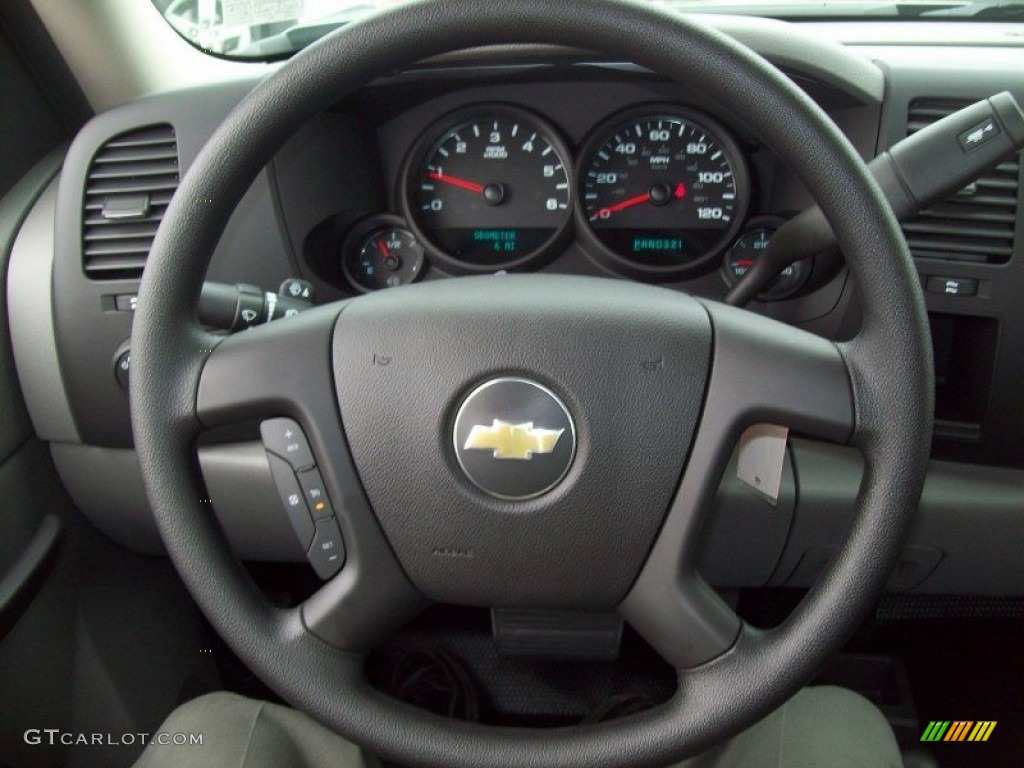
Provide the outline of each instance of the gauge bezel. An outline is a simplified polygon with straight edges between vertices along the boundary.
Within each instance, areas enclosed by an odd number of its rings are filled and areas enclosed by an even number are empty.
[[[407,220],[402,217],[391,214],[375,214],[359,220],[350,228],[343,241],[339,256],[341,272],[350,287],[361,293],[368,294],[379,290],[362,285],[351,272],[349,266],[349,256],[362,252],[362,246],[372,232],[384,229],[402,229],[408,231],[422,248],[423,244],[418,235],[408,224]],[[402,285],[410,284],[422,278],[429,265],[425,248],[421,265],[411,281]]]
[[[599,265],[620,275],[649,282],[667,282],[696,277],[714,271],[721,256],[732,243],[744,224],[749,209],[751,194],[750,172],[747,158],[734,134],[719,121],[704,112],[673,103],[656,102],[633,106],[612,114],[590,130],[576,157],[576,173],[573,186],[577,200],[574,215],[578,240],[588,256]],[[585,198],[583,188],[587,173],[598,151],[629,123],[639,120],[658,120],[680,119],[698,127],[713,139],[727,157],[732,167],[736,193],[733,219],[712,248],[696,259],[686,264],[662,267],[642,264],[617,252],[604,243],[591,226],[582,202]]]
[[[576,203],[576,193],[574,157],[558,128],[548,120],[529,109],[503,102],[483,102],[454,110],[431,124],[421,135],[409,150],[401,168],[399,206],[409,228],[417,238],[431,261],[453,274],[489,274],[499,271],[517,271],[544,266],[560,255],[562,247],[569,242],[574,228]],[[417,210],[411,199],[418,188],[420,171],[424,162],[436,152],[450,134],[463,126],[493,118],[510,119],[528,123],[554,148],[566,172],[567,190],[567,205],[563,220],[552,235],[535,249],[509,260],[484,265],[462,260],[439,247],[417,220]]]

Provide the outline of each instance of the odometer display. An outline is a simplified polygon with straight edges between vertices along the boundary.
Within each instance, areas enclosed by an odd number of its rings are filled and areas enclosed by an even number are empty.
[[[571,222],[572,201],[571,174],[566,161],[567,154],[551,128],[530,113],[510,107],[490,106],[447,117],[441,130],[428,132],[423,150],[413,153],[405,178],[404,204],[410,219],[432,257],[461,271],[477,271],[521,267],[554,246]]]
[[[616,119],[609,128],[599,130],[584,152],[578,184],[584,230],[596,255],[618,270],[659,279],[678,278],[714,268],[715,259],[735,236],[746,212],[748,192],[746,167],[738,147],[718,125],[703,117],[697,118],[674,110],[670,113],[647,113]]]

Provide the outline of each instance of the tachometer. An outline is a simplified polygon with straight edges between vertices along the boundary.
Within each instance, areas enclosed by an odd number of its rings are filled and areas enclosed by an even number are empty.
[[[425,143],[411,153],[404,177],[403,204],[412,227],[432,259],[458,271],[487,271],[520,267],[553,252],[570,226],[573,200],[567,152],[553,128],[529,112],[506,106],[485,106],[448,116],[440,127],[427,133]]]
[[[592,253],[609,267],[634,276],[665,280],[681,278],[715,268],[716,258],[734,237],[744,220],[749,196],[747,169],[738,146],[720,126],[710,119],[673,108],[662,111],[647,110],[618,117],[597,131],[583,153],[578,178],[581,232]]]

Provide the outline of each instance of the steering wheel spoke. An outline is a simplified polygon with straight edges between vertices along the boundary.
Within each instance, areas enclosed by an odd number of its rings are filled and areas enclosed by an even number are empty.
[[[856,427],[851,378],[844,359],[835,343],[794,327],[748,312],[708,301],[706,307],[712,320],[714,353],[707,397],[700,429],[719,436],[718,450],[731,451],[742,431],[755,424],[768,423],[784,426],[805,436],[841,443],[849,441]]]
[[[317,308],[292,318],[239,333],[214,346],[199,380],[196,410],[200,422],[210,428],[285,416],[296,421],[306,436],[311,453],[333,505],[344,548],[344,567],[301,606],[302,625],[323,640],[346,651],[365,652],[424,607],[426,600],[411,586],[393,555],[364,496],[345,441],[334,386],[331,345],[335,325],[344,304]]]
[[[713,357],[703,413],[681,483],[656,542],[631,591],[620,606],[620,612],[674,667],[689,668],[703,664],[730,649],[739,634],[742,622],[695,570],[701,534],[728,460],[743,430],[757,423],[779,424],[805,435],[844,443],[854,431],[854,408],[849,373],[837,346],[829,341],[751,313],[714,303],[706,304],[713,328]]]
[[[207,429],[278,416],[290,416],[302,423],[310,439],[324,447],[327,441],[340,439],[340,425],[336,398],[333,393],[330,348],[330,339],[342,305],[330,305],[232,335],[213,348],[201,373],[196,404],[197,417]]]

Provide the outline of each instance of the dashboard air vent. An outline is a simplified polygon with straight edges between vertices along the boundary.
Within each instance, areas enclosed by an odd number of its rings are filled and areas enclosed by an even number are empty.
[[[102,145],[91,162],[86,180],[83,219],[83,264],[86,275],[93,279],[140,278],[156,232],[179,181],[179,166],[175,133],[172,125],[160,124],[135,130],[115,136]]]
[[[987,170],[976,180],[944,201],[923,212],[916,218],[905,223],[903,229],[913,257],[966,262],[1001,264],[1010,260],[1013,250],[1020,178],[1020,156]],[[911,134],[971,103],[969,100],[923,98],[913,100],[909,106],[907,135]]]

